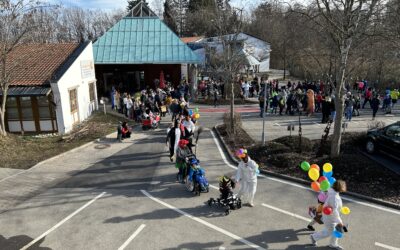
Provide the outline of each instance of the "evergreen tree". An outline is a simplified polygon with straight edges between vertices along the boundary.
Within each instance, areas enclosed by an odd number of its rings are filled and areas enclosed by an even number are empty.
[[[176,17],[176,14],[171,4],[172,0],[166,0],[164,4],[164,8],[163,19],[164,23],[173,31],[177,34],[178,32],[178,30],[175,18],[173,17]]]
[[[145,0],[130,0],[126,1],[128,2],[127,10],[129,11],[130,10],[133,8],[142,1],[143,1],[146,6],[148,7],[148,2]]]
[[[189,0],[188,7],[188,11],[192,13],[203,9],[214,9],[216,8],[216,4],[215,0]]]

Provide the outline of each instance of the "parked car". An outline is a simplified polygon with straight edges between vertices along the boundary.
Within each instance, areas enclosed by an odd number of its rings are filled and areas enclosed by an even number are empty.
[[[379,151],[389,155],[396,159],[400,160],[400,122],[395,122],[397,123],[392,124],[380,129],[373,129],[367,132],[366,151],[371,154]]]

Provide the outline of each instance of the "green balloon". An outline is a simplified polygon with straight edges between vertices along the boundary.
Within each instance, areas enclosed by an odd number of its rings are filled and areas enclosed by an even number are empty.
[[[304,161],[303,161],[300,166],[301,166],[302,170],[306,171],[307,172],[310,168],[310,164],[308,162]]]
[[[320,185],[320,189],[323,191],[327,191],[330,187],[330,182],[327,180],[325,180],[321,182]]]
[[[196,114],[197,113],[199,112],[199,108],[196,107],[194,110]]]

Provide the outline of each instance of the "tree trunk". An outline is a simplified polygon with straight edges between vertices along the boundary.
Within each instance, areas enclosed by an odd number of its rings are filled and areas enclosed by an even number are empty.
[[[7,134],[5,124],[5,113],[6,101],[7,95],[7,91],[6,89],[3,93],[2,102],[1,100],[0,117],[0,136],[6,136]]]
[[[4,56],[3,55],[1,60],[2,66],[2,71],[0,83],[1,85],[0,89],[1,89],[3,93],[2,94],[0,112],[0,136],[5,136],[7,135],[5,125],[5,111],[7,98],[8,90],[8,84],[6,81],[6,57]]]
[[[347,39],[341,47],[340,75],[340,83],[336,85],[335,94],[335,106],[336,114],[333,134],[331,146],[331,152],[330,157],[338,157],[340,154],[341,141],[342,133],[342,125],[344,109],[344,95],[343,91],[345,84],[346,79],[345,76],[347,64],[348,54],[350,49],[351,43],[351,39]]]

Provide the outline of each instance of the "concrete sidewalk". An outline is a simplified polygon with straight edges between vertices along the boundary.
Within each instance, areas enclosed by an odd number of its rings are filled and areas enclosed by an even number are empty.
[[[39,163],[33,167],[27,170],[17,172],[13,175],[0,179],[0,214],[14,207],[18,204],[42,192],[48,188],[69,178],[75,174],[116,153],[130,146],[136,141],[148,137],[143,133],[133,133],[131,138],[125,140],[121,143],[117,142],[116,137],[116,132],[101,139],[89,143]]]

